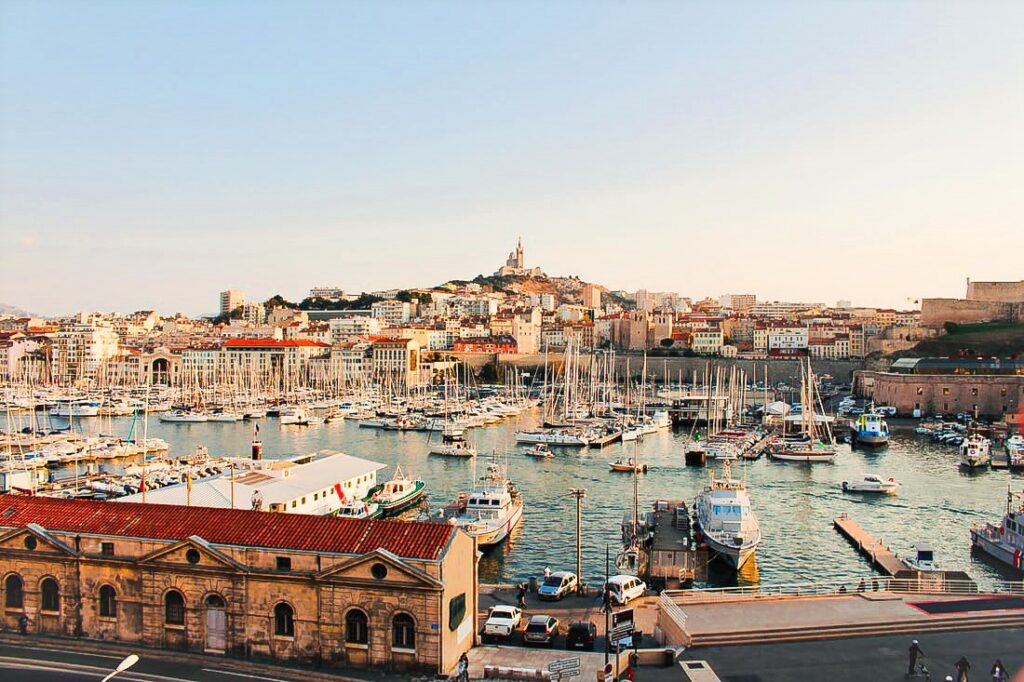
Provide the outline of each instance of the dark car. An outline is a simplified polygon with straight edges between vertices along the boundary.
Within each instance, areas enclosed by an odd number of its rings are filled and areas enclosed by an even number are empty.
[[[590,651],[594,650],[595,642],[597,635],[597,628],[593,623],[584,621],[570,623],[566,637],[566,649],[584,649]]]
[[[557,619],[553,617],[545,615],[534,615],[530,620],[524,632],[524,641],[528,644],[545,644],[550,647],[554,647],[554,641],[557,637],[559,633],[559,623]]]

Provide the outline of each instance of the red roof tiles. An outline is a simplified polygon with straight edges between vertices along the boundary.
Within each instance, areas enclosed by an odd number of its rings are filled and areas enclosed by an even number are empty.
[[[178,541],[196,535],[213,544],[361,555],[382,548],[400,557],[427,560],[439,560],[456,529],[447,523],[352,519],[296,514],[152,504],[126,503],[24,496],[0,495],[0,527],[15,528],[34,523],[50,531],[107,535]]]
[[[243,347],[247,348],[256,347],[329,347],[329,344],[317,341],[305,339],[283,340],[267,339],[263,338],[251,339],[245,339],[244,338],[225,340],[224,347]]]

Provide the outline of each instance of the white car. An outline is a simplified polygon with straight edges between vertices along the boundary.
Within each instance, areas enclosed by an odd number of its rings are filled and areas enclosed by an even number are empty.
[[[614,576],[609,579],[606,584],[606,588],[610,593],[610,597],[612,602],[619,605],[626,605],[629,601],[646,595],[647,585],[637,577],[623,574]]]
[[[484,637],[489,638],[509,638],[519,628],[522,620],[522,610],[515,606],[499,605],[490,609],[484,627]]]
[[[541,600],[560,600],[576,591],[578,579],[574,573],[565,571],[558,571],[545,578],[539,587],[537,592],[538,596]]]

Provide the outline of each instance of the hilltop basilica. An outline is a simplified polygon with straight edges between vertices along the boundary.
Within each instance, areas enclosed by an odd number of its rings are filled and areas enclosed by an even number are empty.
[[[495,272],[495,276],[516,276],[539,277],[546,277],[545,273],[538,267],[527,269],[525,265],[524,251],[521,238],[520,237],[515,251],[509,253],[506,263]]]

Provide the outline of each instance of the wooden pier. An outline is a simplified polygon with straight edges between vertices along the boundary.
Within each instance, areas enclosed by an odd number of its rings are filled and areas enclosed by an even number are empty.
[[[622,436],[622,431],[616,431],[591,439],[588,444],[591,448],[601,448],[619,440]]]
[[[844,513],[834,520],[834,527],[842,535],[864,556],[870,560],[873,566],[890,576],[894,577],[902,571],[906,571],[909,567],[896,557],[894,552],[871,535],[856,522]]]

